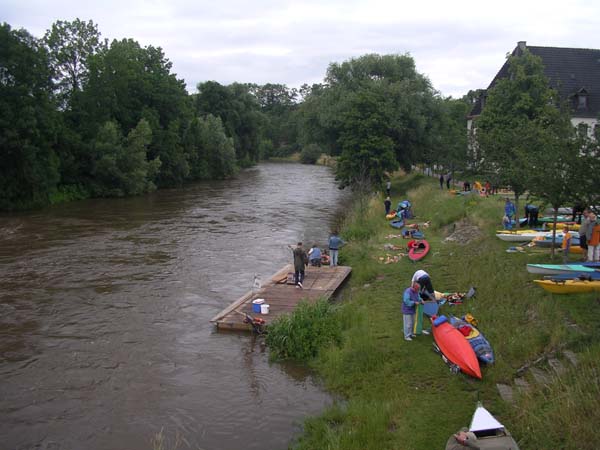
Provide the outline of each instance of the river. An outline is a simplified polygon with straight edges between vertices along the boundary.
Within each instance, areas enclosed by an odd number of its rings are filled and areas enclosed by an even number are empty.
[[[292,259],[288,244],[317,242],[323,245],[349,195],[337,189],[331,172],[326,167],[279,163],[264,163],[243,171],[232,180],[196,184],[175,190],[163,190],[138,198],[85,200],[32,212],[0,215],[0,446],[4,449],[101,450],[152,450],[151,440],[162,431],[165,449],[285,449],[292,442],[306,416],[318,414],[333,400],[303,367],[270,363],[263,340],[246,333],[218,333],[208,320],[251,288],[255,272],[265,280]]]

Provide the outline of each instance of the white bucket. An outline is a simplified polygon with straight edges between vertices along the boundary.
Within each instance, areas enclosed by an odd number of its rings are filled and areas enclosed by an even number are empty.
[[[264,303],[260,305],[261,310],[261,314],[269,314],[269,310],[270,306],[269,304],[264,304]]]
[[[264,302],[264,299],[259,298],[252,301],[252,306],[253,312],[258,313],[262,312],[261,311],[261,306]]]

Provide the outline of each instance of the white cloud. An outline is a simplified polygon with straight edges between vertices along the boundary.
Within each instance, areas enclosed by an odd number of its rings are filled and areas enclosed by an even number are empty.
[[[105,37],[111,39],[133,38],[143,45],[161,46],[173,64],[173,71],[185,80],[190,92],[199,81],[215,80],[223,84],[234,82],[283,83],[292,86],[322,81],[329,63],[338,62],[367,53],[410,53],[415,59],[417,69],[429,77],[434,87],[445,95],[461,96],[471,89],[486,87],[518,41],[525,40],[529,45],[600,48],[600,4],[592,0],[575,0],[567,5],[556,0],[507,1],[494,4],[462,0],[427,0],[420,2],[401,2],[396,0],[296,1],[259,0],[252,2],[237,0],[208,1],[148,0],[91,2],[70,0],[43,1],[39,0],[0,0],[5,21],[15,28],[23,27],[40,38],[55,20],[92,19]]]

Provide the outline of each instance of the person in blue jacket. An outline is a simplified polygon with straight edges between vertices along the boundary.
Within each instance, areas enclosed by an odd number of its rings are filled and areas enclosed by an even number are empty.
[[[503,219],[503,225],[505,229],[512,229],[512,222],[516,213],[516,209],[515,206],[509,198],[506,198],[505,201],[504,214],[505,212]]]
[[[330,267],[334,267],[338,265],[338,255],[339,249],[346,243],[338,236],[336,231],[333,231],[332,235],[329,238],[328,247],[329,245],[330,259]]]
[[[420,291],[421,285],[417,282],[413,282],[411,286],[405,289],[403,296],[402,308],[403,318],[403,323],[404,339],[407,341],[412,341],[412,338],[416,336],[413,334],[415,313],[416,313],[416,304],[423,304],[423,301],[420,296]]]
[[[320,249],[317,245],[318,244],[314,244],[308,252],[309,261],[311,266],[321,267],[321,261],[322,253]]]

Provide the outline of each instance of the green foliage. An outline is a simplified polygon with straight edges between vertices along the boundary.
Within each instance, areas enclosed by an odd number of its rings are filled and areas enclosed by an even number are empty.
[[[197,86],[198,92],[196,96],[196,114],[201,116],[210,114],[220,118],[227,136],[232,138],[238,163],[242,167],[256,163],[259,157],[259,149],[262,138],[262,131],[266,119],[259,109],[259,105],[256,97],[252,95],[250,86],[238,83],[227,86],[223,86],[213,80],[208,82],[201,83]]]
[[[488,173],[501,185],[509,185],[518,199],[527,189],[532,187],[532,175],[538,170],[535,166],[545,154],[557,154],[554,151],[550,152],[548,146],[554,139],[565,139],[565,125],[569,120],[556,104],[557,93],[550,88],[548,80],[545,76],[541,59],[526,50],[521,56],[509,56],[509,77],[498,80],[497,84],[491,89],[484,109],[480,117],[476,122],[478,144],[483,155]],[[553,148],[560,149],[558,142]]]
[[[189,156],[190,164],[190,179],[197,180],[215,178],[225,178],[236,172],[236,157],[232,139],[226,136],[221,119],[211,115],[202,118],[198,117],[193,120],[187,132],[184,140],[186,152]]]
[[[37,207],[48,203],[49,195],[55,188],[59,180],[59,161],[54,150],[58,121],[56,111],[51,99],[52,87],[47,53],[41,44],[25,30],[12,30],[9,25],[3,23],[0,27],[0,78],[0,210]]]
[[[325,300],[319,300],[312,304],[306,301],[301,302],[292,314],[280,316],[269,327],[269,331],[267,335],[267,341],[272,357],[276,359],[293,359],[301,361],[308,361],[315,357],[321,349],[340,343],[341,335],[341,327],[335,316],[335,308]]]
[[[89,198],[90,194],[86,189],[81,186],[77,185],[63,185],[58,187],[56,191],[52,192],[50,196],[50,204],[57,204],[69,202]]]
[[[95,143],[96,160],[93,172],[95,178],[94,193],[98,196],[116,196],[139,195],[154,190],[155,186],[152,181],[160,166],[160,159],[155,159],[147,162],[146,155],[146,149],[151,140],[151,130],[147,122],[143,118],[135,129],[131,131],[124,141],[115,123],[108,121],[100,131]]]
[[[434,107],[434,93],[427,79],[416,72],[414,60],[409,55],[376,55],[372,54],[349,60],[340,64],[334,63],[329,66],[326,78],[327,86],[315,85],[304,90],[306,97],[299,111],[299,122],[301,126],[301,140],[320,143],[332,155],[341,154],[337,174],[341,186],[360,185],[362,190],[380,183],[386,171],[394,171],[399,165],[409,170],[412,164],[429,144],[429,133]]]
[[[91,20],[86,22],[76,18],[73,22],[59,20],[53,24],[51,30],[47,31],[44,37],[44,41],[49,50],[50,62],[56,84],[57,93],[60,103],[67,109],[71,107],[73,96],[80,91],[87,81],[88,73],[88,58],[106,49],[106,42],[100,41],[100,33],[97,26]]]
[[[322,148],[317,144],[312,143],[304,147],[300,153],[300,162],[304,164],[316,164],[316,163],[323,152]]]

